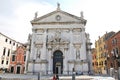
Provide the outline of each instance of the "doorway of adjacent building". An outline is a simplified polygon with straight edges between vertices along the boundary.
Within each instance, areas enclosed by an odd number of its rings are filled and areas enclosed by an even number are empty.
[[[62,74],[63,72],[63,53],[59,50],[58,50],[54,52],[53,55],[53,73],[56,74]]]
[[[12,65],[11,70],[11,71],[9,72],[14,73],[14,67]]]
[[[17,66],[17,72],[15,73],[20,74],[20,66]]]

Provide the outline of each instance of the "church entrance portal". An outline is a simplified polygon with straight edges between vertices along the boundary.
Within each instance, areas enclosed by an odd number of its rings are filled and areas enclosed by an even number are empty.
[[[60,51],[58,50],[54,52],[53,57],[53,73],[56,74],[62,74],[63,72],[63,53]]]

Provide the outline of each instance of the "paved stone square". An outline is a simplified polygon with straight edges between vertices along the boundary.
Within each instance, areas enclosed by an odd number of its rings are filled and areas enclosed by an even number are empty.
[[[0,74],[0,76],[2,79],[0,80],[53,80],[51,79],[54,77],[50,76],[45,76],[39,77],[39,79],[38,78],[38,75],[36,75],[28,74],[30,75],[26,74]],[[75,79],[78,80],[115,80],[115,79],[111,77],[107,77],[95,76],[81,75],[80,76],[76,76]],[[72,80],[72,76],[59,76],[59,79],[62,80]]]

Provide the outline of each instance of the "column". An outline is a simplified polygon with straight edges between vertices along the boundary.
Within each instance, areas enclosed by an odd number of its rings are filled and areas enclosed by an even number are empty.
[[[48,74],[52,74],[52,64],[51,53],[51,49],[48,49]]]
[[[46,44],[47,34],[46,30],[47,32],[47,29],[44,29],[44,33],[43,46],[43,51],[42,56],[43,54],[42,58],[45,60],[47,55],[46,50]]]
[[[73,57],[72,55],[73,51],[72,53],[73,47],[73,36],[72,31],[73,29],[71,27],[70,32],[70,43],[69,56],[70,56],[69,59],[72,59]]]
[[[34,56],[34,55],[35,50],[34,52],[35,47],[35,43],[34,45],[35,39],[35,35],[36,37],[35,30],[33,30],[32,39],[30,45],[31,43],[31,51],[30,56],[30,60],[33,60]]]
[[[47,34],[47,29],[44,29],[44,33],[43,46],[43,50],[42,55],[44,55],[40,58],[43,58],[40,60],[47,61],[47,55],[48,57],[47,53],[48,55],[46,46]],[[48,69],[47,68],[47,64],[49,63],[45,62],[42,62],[42,70],[44,75],[45,75]]]
[[[29,46],[27,45],[26,57],[25,64],[25,68],[24,73],[26,74],[28,70],[28,63],[30,55],[29,52],[30,54],[29,50]]]
[[[67,62],[68,60],[67,49],[64,49],[64,59],[62,60],[64,60],[63,64],[64,62],[63,69],[64,69],[63,72],[65,74],[67,74],[68,69],[66,68],[68,67]]]

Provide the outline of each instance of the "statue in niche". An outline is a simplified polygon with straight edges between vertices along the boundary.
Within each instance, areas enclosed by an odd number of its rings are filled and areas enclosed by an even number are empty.
[[[41,54],[41,53],[40,49],[37,49],[37,52],[36,57],[39,58],[40,58]]]
[[[78,50],[76,50],[76,59],[80,59],[80,51]]]
[[[56,42],[60,42],[61,36],[60,38],[61,34],[61,31],[60,30],[56,30],[55,37]]]

